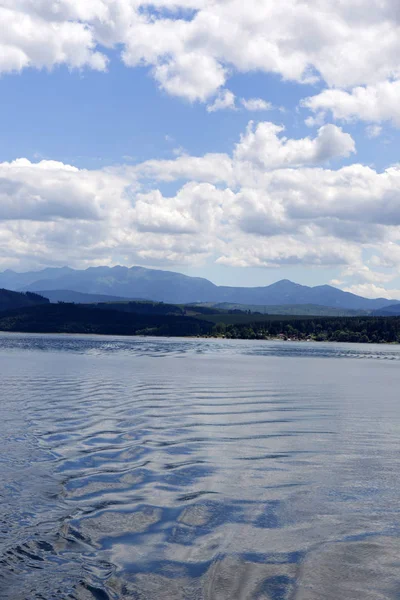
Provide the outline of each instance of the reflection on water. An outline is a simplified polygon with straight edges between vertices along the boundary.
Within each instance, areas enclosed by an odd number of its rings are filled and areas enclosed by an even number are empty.
[[[0,598],[6,600],[161,600],[311,600],[396,599],[400,598],[399,473],[400,409],[398,398],[400,347],[200,340],[155,340],[72,336],[1,335],[0,340],[1,419],[0,424]]]

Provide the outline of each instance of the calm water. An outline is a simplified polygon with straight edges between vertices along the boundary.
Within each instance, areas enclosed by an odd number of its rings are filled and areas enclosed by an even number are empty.
[[[114,600],[122,598],[138,600],[334,600],[400,599],[400,347],[199,340],[156,340],[91,337],[1,335],[0,340],[0,444],[0,600]]]

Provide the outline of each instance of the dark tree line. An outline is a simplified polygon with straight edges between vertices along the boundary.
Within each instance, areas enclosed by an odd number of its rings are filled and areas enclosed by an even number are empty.
[[[0,313],[0,330],[5,331],[37,332],[42,333],[84,333],[120,335],[183,336],[214,336],[244,339],[264,339],[279,338],[297,340],[304,340],[373,343],[400,343],[400,317],[362,317],[272,318],[259,321],[232,324],[218,323],[182,314],[153,314],[154,309],[151,304],[145,309],[147,313],[129,312],[118,310],[105,310],[96,306],[61,303],[59,304],[42,304],[24,307]]]
[[[0,330],[5,331],[35,332],[42,333],[84,333],[114,335],[143,335],[166,336],[197,336],[211,334],[212,324],[195,318],[178,315],[141,314],[110,310],[104,310],[86,305],[59,303],[31,307],[10,311],[0,314]]]
[[[244,324],[226,325],[219,323],[213,329],[213,334],[222,335],[229,338],[257,339],[281,337],[285,339],[301,340],[310,339],[317,341],[355,342],[364,343],[387,343],[400,342],[400,317],[338,317],[330,318],[325,317],[313,319],[274,320]]]

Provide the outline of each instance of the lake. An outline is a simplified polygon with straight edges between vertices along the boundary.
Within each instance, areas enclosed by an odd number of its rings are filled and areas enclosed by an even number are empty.
[[[290,600],[400,599],[400,346],[387,346],[187,339],[168,339],[0,334],[0,379],[1,401],[0,438],[0,599],[9,600]]]

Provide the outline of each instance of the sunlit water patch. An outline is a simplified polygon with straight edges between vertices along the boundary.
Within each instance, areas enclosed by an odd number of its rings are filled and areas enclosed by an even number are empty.
[[[399,444],[400,440],[399,369],[400,349],[396,346],[128,338],[70,336],[0,335],[1,418],[0,423],[0,598],[6,600],[159,600],[244,600],[399,599],[400,584]]]

